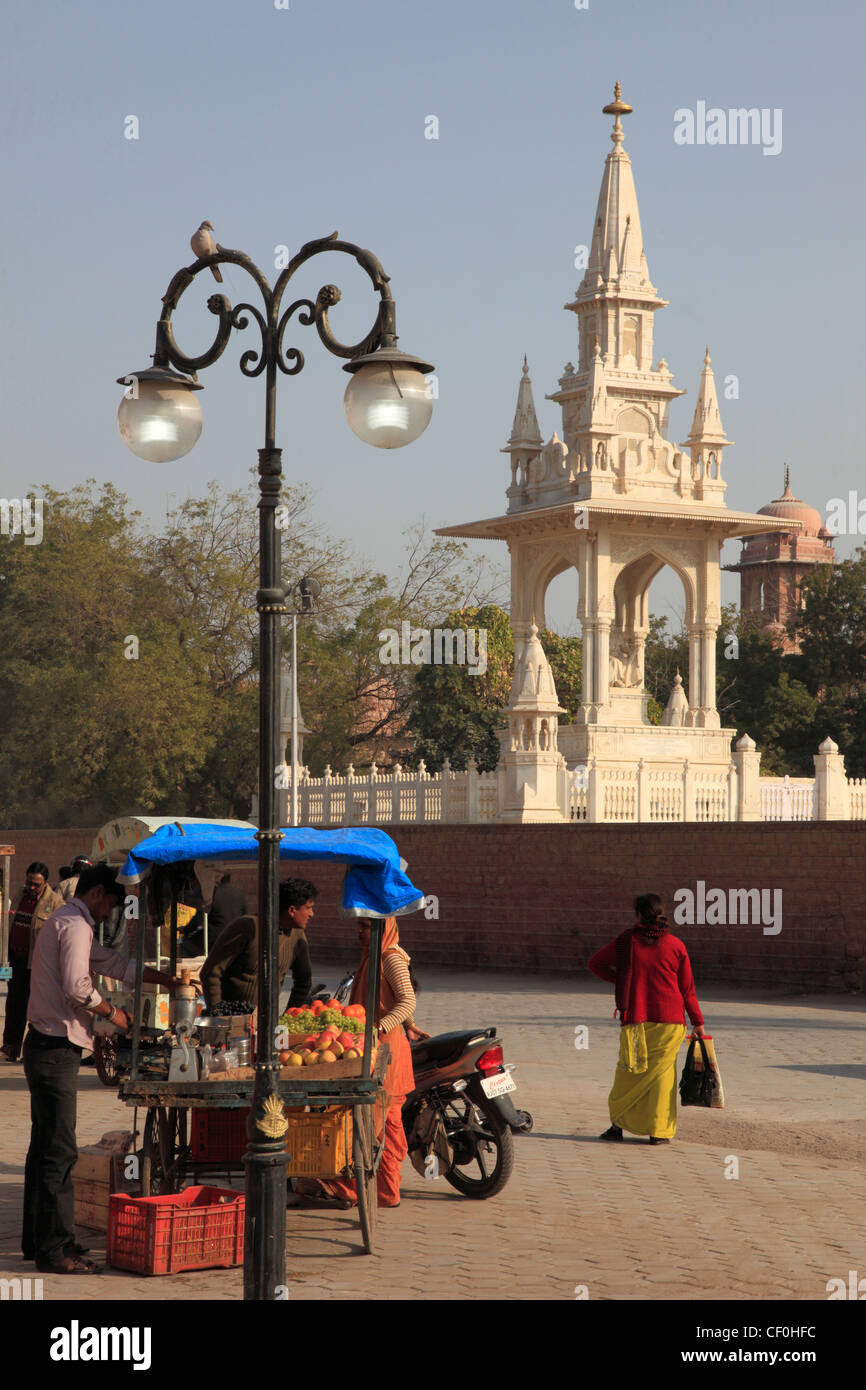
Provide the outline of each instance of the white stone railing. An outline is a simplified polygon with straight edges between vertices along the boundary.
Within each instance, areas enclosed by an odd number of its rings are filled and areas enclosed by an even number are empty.
[[[309,826],[383,824],[472,823],[496,820],[499,808],[499,772],[479,772],[473,763],[463,772],[452,770],[447,760],[440,773],[430,774],[422,759],[417,770],[405,769],[398,763],[390,771],[381,771],[373,764],[368,774],[357,774],[351,764],[344,776],[333,774],[328,765],[322,778],[311,777],[302,769],[298,790],[300,824]]]
[[[843,760],[832,740],[825,740],[814,760],[816,777],[760,777],[760,755],[751,739],[740,740],[728,766],[642,758],[636,762],[598,760],[569,772],[563,764],[557,797],[564,823],[716,823],[732,821],[763,821],[866,820],[866,778],[846,779]],[[312,826],[462,823],[495,823],[504,803],[505,771],[479,772],[472,762],[466,771],[454,771],[447,762],[439,773],[430,774],[422,761],[416,771],[397,766],[382,772],[374,764],[369,773],[357,774],[351,765],[344,776],[327,769],[321,778],[310,777],[302,767],[298,785],[300,824]]]
[[[866,820],[866,778],[854,779],[848,779],[848,788],[850,800],[850,820]]]
[[[787,776],[760,779],[761,807],[761,819],[767,821],[806,821],[817,819],[816,783],[814,778],[791,778]]]

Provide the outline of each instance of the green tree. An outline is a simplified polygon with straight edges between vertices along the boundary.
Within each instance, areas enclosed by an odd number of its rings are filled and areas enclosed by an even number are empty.
[[[439,626],[450,630],[474,628],[486,631],[487,666],[485,671],[472,674],[468,666],[428,664],[418,667],[414,675],[409,727],[415,739],[415,758],[424,760],[430,770],[438,771],[447,757],[455,769],[463,770],[473,757],[482,771],[496,767],[500,750],[498,731],[502,726],[512,681],[514,654],[513,636],[507,613],[495,604],[463,608],[449,613]]]
[[[860,547],[854,556],[835,566],[816,567],[803,585],[802,606],[788,627],[801,646],[799,653],[788,658],[792,671],[815,698],[817,706],[810,734],[812,753],[828,734],[836,741],[845,757],[848,776],[866,777],[866,547]]]
[[[406,557],[401,573],[393,580],[380,573],[366,573],[358,566],[340,593],[323,594],[312,616],[299,625],[299,690],[304,716],[312,732],[305,745],[305,762],[319,775],[327,762],[337,770],[351,760],[358,767],[407,755],[405,750],[416,666],[381,660],[389,631],[402,637],[402,624],[408,623],[410,630],[449,626],[439,618],[444,612],[465,610],[501,585],[498,575],[489,573],[485,561],[470,558],[466,544],[429,536],[423,521],[406,532]]]
[[[206,686],[172,627],[170,595],[160,576],[152,568],[125,499],[110,483],[98,490],[92,480],[64,494],[48,486],[37,490],[45,505],[44,536],[39,546],[24,547],[18,537],[3,538],[0,548],[0,758],[0,811],[8,825],[89,824],[122,808],[156,811],[176,805],[176,793],[213,741]]]

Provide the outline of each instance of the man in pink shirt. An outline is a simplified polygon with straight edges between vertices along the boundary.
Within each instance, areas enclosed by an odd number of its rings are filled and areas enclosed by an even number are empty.
[[[79,1258],[83,1252],[74,1241],[74,1193],[71,1173],[77,1158],[76,1127],[77,1077],[82,1051],[93,1047],[93,1018],[100,1015],[128,1032],[133,1021],[125,1011],[111,1006],[94,988],[93,973],[131,984],[135,976],[135,961],[98,944],[92,928],[107,919],[116,905],[124,902],[126,888],[116,880],[116,871],[103,864],[82,871],[73,898],[48,917],[38,936],[33,956],[27,1033],[24,1044],[24,1066],[31,1097],[31,1141],[26,1161],[22,1241],[24,1259],[35,1259],[38,1271],[66,1274],[95,1272],[92,1263]],[[143,979],[170,989],[175,982],[171,975],[146,968]]]

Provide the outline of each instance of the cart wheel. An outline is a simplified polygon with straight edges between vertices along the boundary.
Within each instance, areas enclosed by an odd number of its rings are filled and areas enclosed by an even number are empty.
[[[99,1078],[103,1084],[110,1087],[115,1085],[117,1081],[117,1047],[116,1036],[95,1036],[93,1040],[93,1050],[95,1065]]]
[[[154,1175],[154,1157],[156,1153],[158,1167],[158,1152],[155,1141],[155,1121],[156,1111],[152,1108],[147,1111],[145,1119],[140,1156],[140,1174],[141,1196],[145,1198],[156,1194],[152,1191]]]
[[[141,1196],[169,1195],[180,1191],[185,1177],[188,1155],[186,1132],[186,1110],[174,1108],[166,1109],[155,1107],[148,1110],[145,1122],[141,1154]]]
[[[353,1162],[359,1214],[365,1253],[372,1253],[375,1237],[377,1206],[377,1189],[375,1155],[375,1138],[372,1105],[355,1105],[353,1109]]]

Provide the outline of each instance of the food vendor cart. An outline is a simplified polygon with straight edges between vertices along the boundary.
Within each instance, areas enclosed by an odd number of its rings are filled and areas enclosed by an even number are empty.
[[[381,830],[369,828],[330,830],[284,828],[280,848],[281,860],[338,862],[346,865],[341,912],[345,916],[371,919],[370,964],[362,1055],[356,1060],[280,1069],[277,1097],[293,1119],[287,1138],[292,1173],[293,1131],[329,1127],[329,1152],[346,1153],[339,1174],[354,1179],[365,1252],[373,1249],[377,1204],[376,1175],[384,1142],[385,1103],[383,1081],[387,1060],[387,1044],[374,1048],[374,1027],[378,1002],[383,919],[419,910],[425,900],[406,875],[394,841]],[[141,1007],[146,931],[137,933],[134,1023],[130,1043],[118,1038],[119,1096],[126,1104],[147,1109],[141,1155],[142,1193],[178,1191],[190,1169],[203,1166],[189,1152],[188,1112],[203,1109],[225,1111],[249,1110],[253,1097],[253,1067],[241,1067],[204,1079],[200,1074],[201,1051],[195,1033],[207,1020],[186,1023],[161,1038],[144,1026]],[[142,885],[152,875],[175,864],[197,860],[257,860],[258,850],[255,828],[176,822],[164,825],[132,849],[118,877],[131,887]],[[314,1172],[308,1166],[300,1170],[311,1176],[338,1176],[333,1170]],[[342,1124],[343,1148],[334,1132],[335,1113]]]
[[[231,819],[216,821],[206,818],[144,816],[117,817],[108,822],[95,833],[90,853],[93,862],[106,862],[115,867],[122,868],[132,850],[165,826],[174,825],[184,827],[186,834],[201,826],[216,826],[229,830],[245,829],[254,833],[256,828],[251,822]],[[166,966],[175,974],[177,963],[177,948],[182,926],[183,906],[179,899],[179,882],[175,877],[159,903],[151,898],[152,915],[157,919],[147,938],[145,963],[160,968]],[[153,1032],[166,1032],[169,1027],[169,995],[157,986],[144,986],[138,1001],[143,1027]],[[113,1087],[118,1081],[118,1034],[110,1028],[94,1036],[94,1060],[102,1084]],[[136,1006],[130,991],[114,982],[100,980],[100,991],[113,1005],[133,1014]],[[199,959],[189,958],[185,963],[196,973],[206,956],[208,948],[208,918],[204,913],[204,953]],[[138,903],[135,918],[145,931],[146,914]],[[160,923],[163,916],[167,924],[167,931]],[[100,944],[103,930],[100,926]]]

